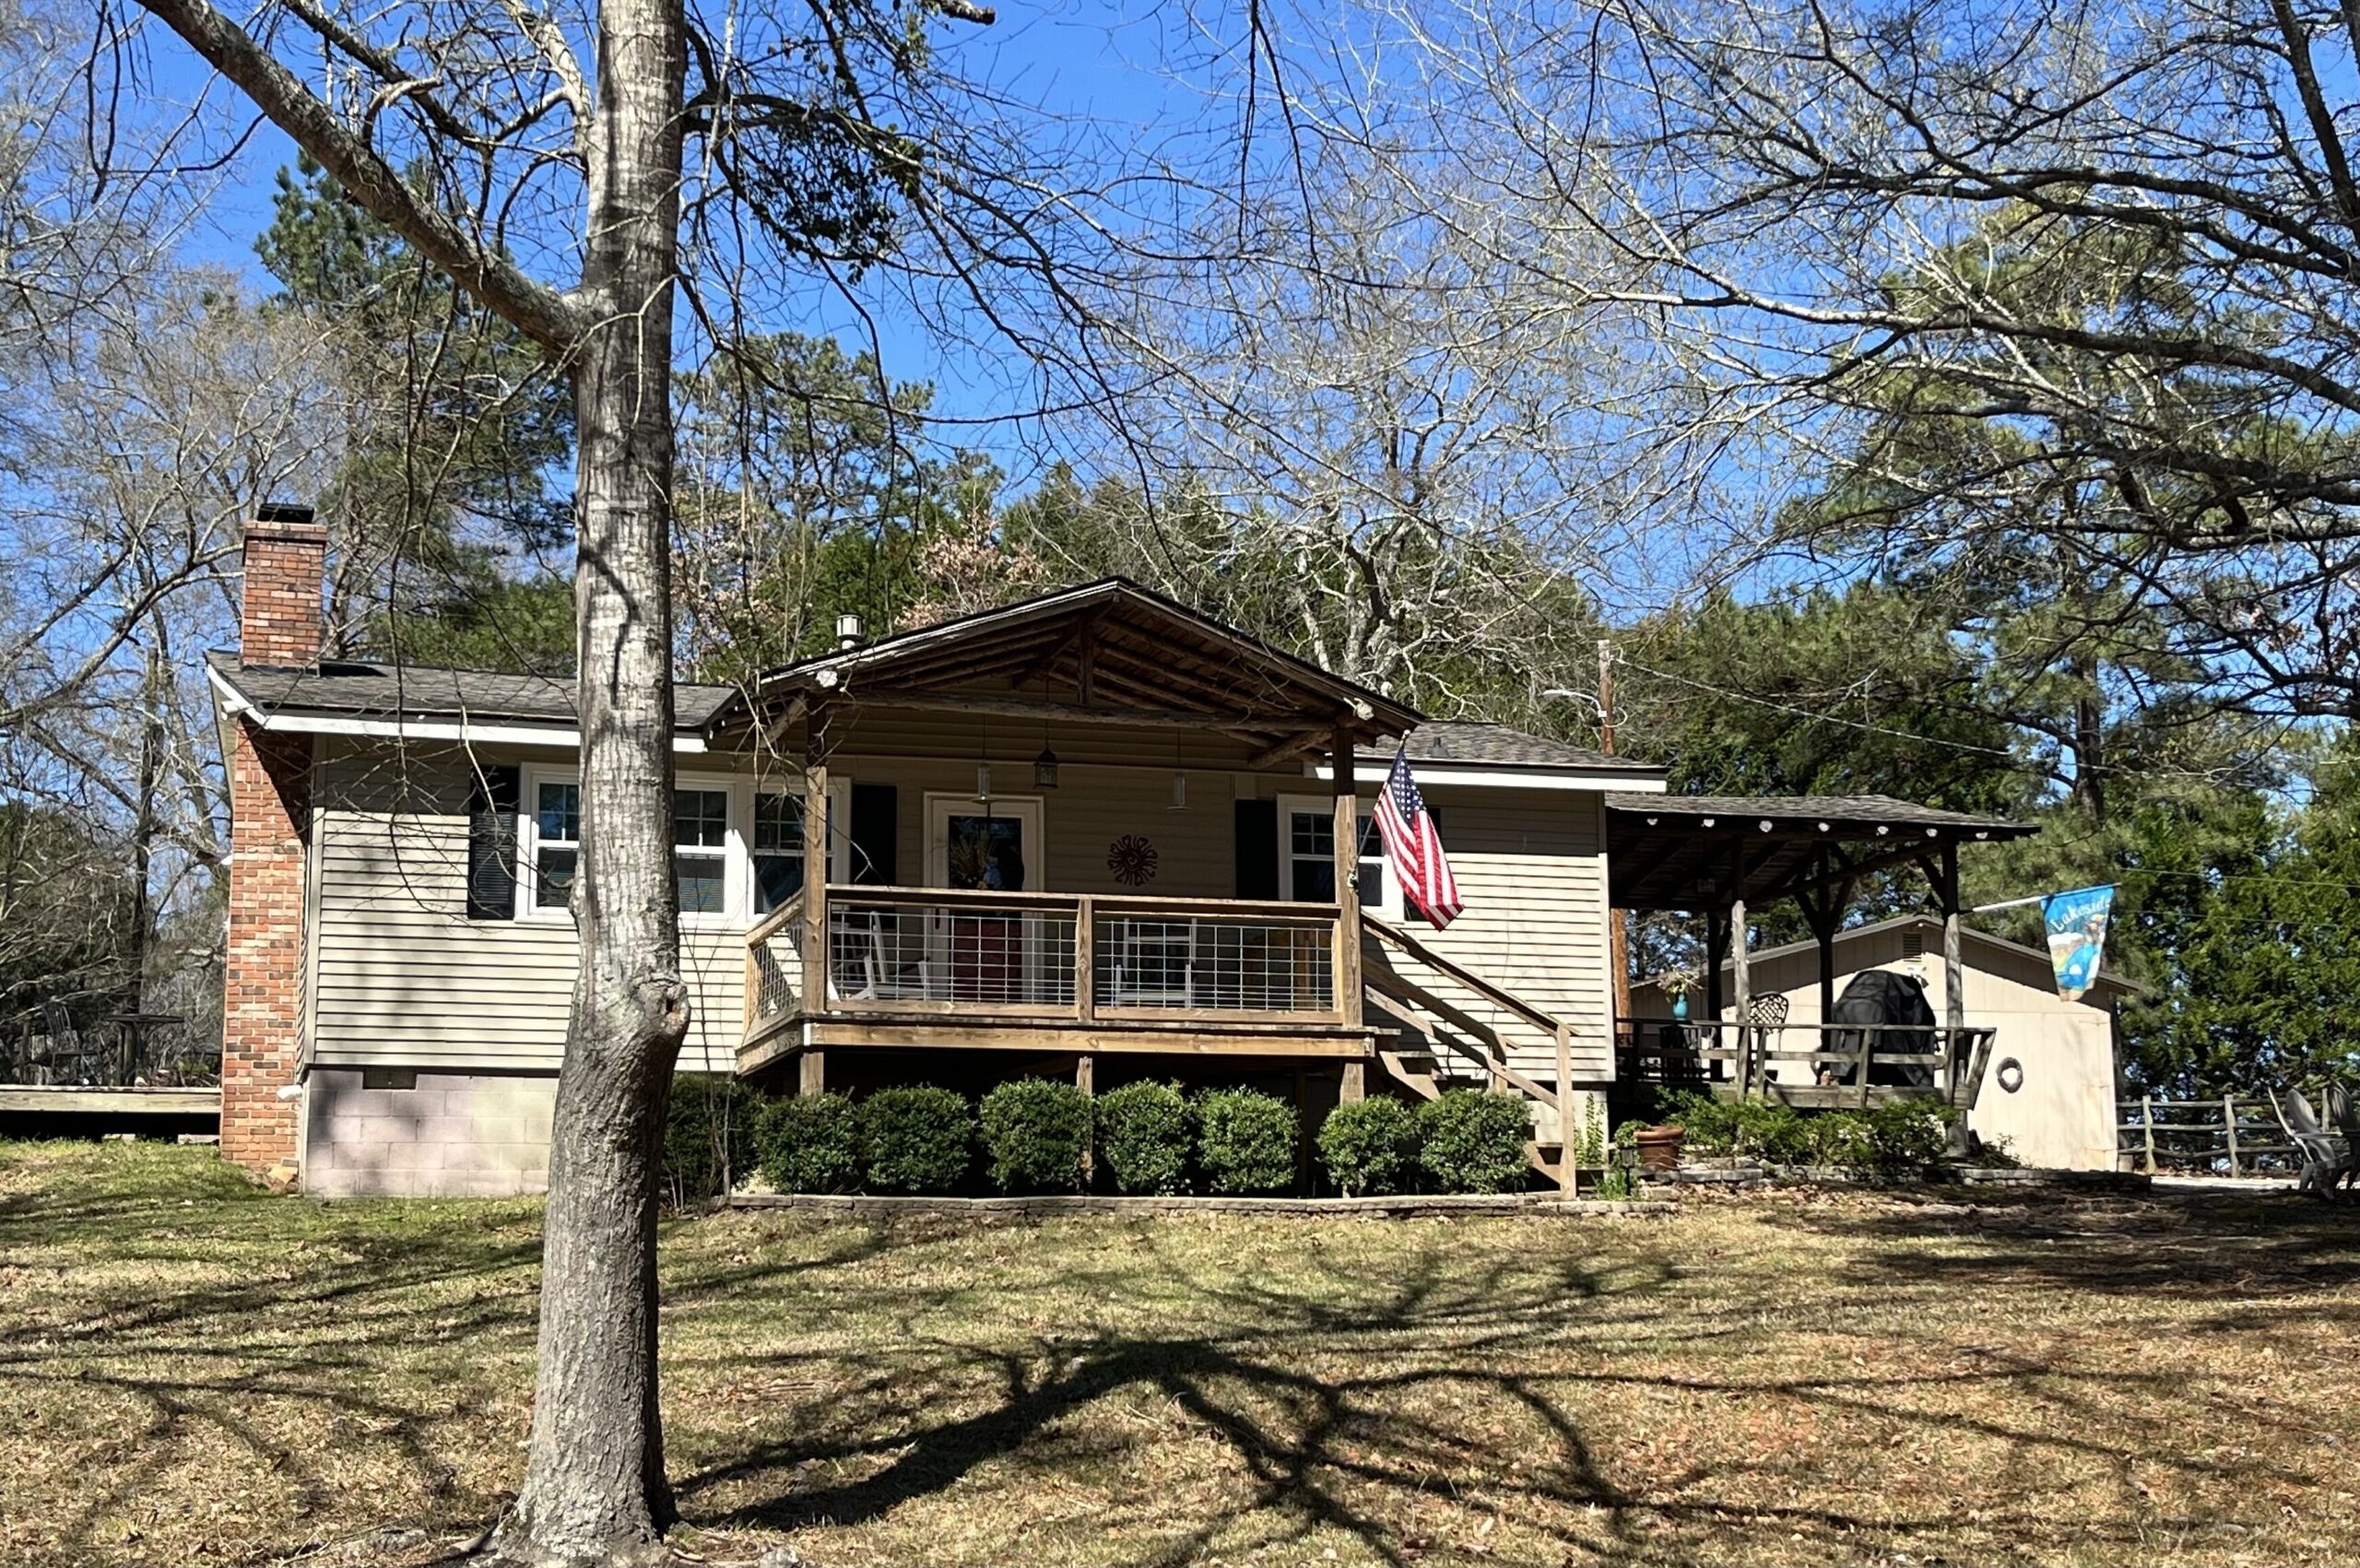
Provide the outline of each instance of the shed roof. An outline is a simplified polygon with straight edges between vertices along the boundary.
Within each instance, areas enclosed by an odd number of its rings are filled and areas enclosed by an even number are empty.
[[[1889,932],[1917,928],[1928,937],[1927,952],[1939,955],[1942,922],[1938,917],[1921,913],[1910,913],[1847,928],[1836,933],[1833,944],[1837,949]],[[2050,955],[2043,950],[1962,923],[1963,945],[2050,965]],[[1816,951],[1816,943],[1807,939],[1750,952],[1749,962],[1753,965]],[[2147,987],[2103,969],[2090,989],[2118,995],[2144,995]],[[1722,968],[1727,972],[1734,965],[1725,959]]]
[[[1912,861],[1951,844],[2023,838],[2037,830],[2027,825],[1922,806],[1881,796],[1761,797],[1616,793],[1606,795],[1611,900],[1617,907],[1640,910],[1692,910],[1720,906],[1740,892],[1749,903],[1763,904],[1818,885],[1823,854],[1837,875],[1850,876]]]

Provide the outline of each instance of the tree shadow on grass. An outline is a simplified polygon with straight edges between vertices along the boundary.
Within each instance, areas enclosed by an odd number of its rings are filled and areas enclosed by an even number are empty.
[[[146,1562],[141,1522],[198,1516],[229,1502],[240,1520],[201,1539],[207,1554],[274,1559],[319,1547],[321,1533],[382,1524],[353,1498],[356,1476],[408,1527],[466,1534],[495,1512],[513,1478],[512,1452],[485,1450],[494,1407],[520,1422],[530,1383],[541,1237],[537,1202],[359,1200],[329,1205],[265,1195],[211,1168],[172,1166],[148,1180],[115,1172],[105,1150],[58,1155],[54,1185],[15,1194],[0,1216],[0,1408],[10,1411],[26,1475],[13,1491],[2,1541],[43,1543],[36,1562]],[[716,1277],[736,1289],[856,1263],[884,1242],[848,1228],[802,1257],[752,1259]],[[189,1475],[237,1478],[233,1495],[189,1494]],[[158,1544],[189,1545],[156,1524]]]
[[[1340,1531],[1365,1558],[1398,1563],[1488,1549],[1455,1535],[1485,1511],[1512,1523],[1514,1553],[1667,1560],[1700,1545],[1817,1543],[1832,1555],[1858,1556],[1864,1540],[1923,1550],[1959,1528],[1958,1508],[1942,1498],[1884,1500],[1871,1512],[1828,1501],[1772,1465],[1722,1456],[1638,1481],[1615,1452],[1628,1428],[1599,1432],[1595,1409],[1613,1398],[1668,1399],[1700,1417],[1759,1407],[1860,1424],[1946,1446],[1985,1442],[2027,1456],[2027,1491],[1986,1509],[1990,1532],[2053,1526],[2036,1491],[2041,1456],[2127,1474],[2137,1465],[2177,1465],[2118,1418],[2121,1400],[2168,1407],[2177,1391],[2148,1372],[2068,1370],[2038,1358],[1985,1356],[1940,1370],[1830,1368],[1824,1376],[1708,1375],[1718,1342],[1746,1353],[1763,1332],[1758,1310],[1743,1297],[1689,1291],[1672,1266],[1506,1259],[1473,1266],[1440,1234],[1391,1278],[1375,1281],[1313,1257],[1280,1287],[1188,1265],[1158,1246],[1135,1252],[1103,1279],[1066,1281],[1083,1300],[1104,1289],[1190,1303],[1172,1328],[1031,1337],[928,1333],[926,1310],[905,1311],[887,1341],[830,1357],[841,1377],[807,1432],[740,1444],[677,1480],[685,1514],[704,1526],[785,1530],[881,1524],[904,1510],[964,1528],[991,1522],[926,1512],[995,1491],[1100,1494],[1099,1541],[1127,1541],[1118,1559],[1157,1564],[1257,1550]],[[1208,1504],[1201,1472],[1191,1501],[1158,1498],[1157,1445],[1185,1438],[1218,1443],[1224,1498]],[[2249,1483],[2307,1484],[2309,1478],[2260,1460],[2227,1465]],[[1009,1516],[998,1555],[1021,1555],[1023,1519]],[[2117,1528],[2091,1522],[2085,1543]]]
[[[2360,1209],[2294,1194],[2158,1193],[2135,1198],[2017,1192],[1962,1200],[1948,1191],[1937,1196],[1918,1191],[1834,1207],[1792,1206],[1764,1211],[1769,1222],[1869,1244],[1856,1255],[1858,1278],[1965,1285],[2035,1284],[2100,1295],[2234,1300],[2260,1293],[2320,1291],[2360,1283]]]

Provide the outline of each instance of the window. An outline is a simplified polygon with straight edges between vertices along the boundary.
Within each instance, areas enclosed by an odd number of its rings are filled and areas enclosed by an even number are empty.
[[[542,781],[537,786],[535,819],[535,907],[541,909],[565,909],[578,864],[580,844],[580,789],[576,783]]]
[[[725,789],[677,788],[674,795],[675,872],[680,912],[685,914],[720,914],[726,913],[729,793]]]
[[[1288,802],[1284,808],[1285,834],[1282,895],[1292,902],[1330,902],[1336,899],[1334,874],[1334,822],[1332,807],[1324,801],[1316,807]],[[1360,900],[1364,908],[1382,914],[1390,909],[1386,864],[1381,838],[1364,805],[1359,818],[1361,838],[1357,881]]]
[[[759,793],[754,799],[751,850],[755,914],[764,914],[778,909],[799,893],[804,884],[804,817],[802,797],[788,793]]]

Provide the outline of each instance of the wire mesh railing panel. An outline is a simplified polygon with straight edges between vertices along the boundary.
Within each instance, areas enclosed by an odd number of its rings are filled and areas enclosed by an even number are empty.
[[[1332,925],[1207,914],[1101,914],[1093,925],[1094,1001],[1099,1008],[1225,1013],[1324,1014],[1335,1009]]]
[[[871,902],[850,898],[832,901],[829,911],[832,1001],[959,1003],[985,1007],[1069,1011],[1076,1002],[1076,911],[1013,905],[1002,909],[974,902]]]
[[[799,949],[800,924],[791,923],[765,936],[758,936],[749,943],[749,975],[750,994],[747,1000],[749,1033],[754,1032],[770,1021],[795,1013],[800,1007],[801,955]]]

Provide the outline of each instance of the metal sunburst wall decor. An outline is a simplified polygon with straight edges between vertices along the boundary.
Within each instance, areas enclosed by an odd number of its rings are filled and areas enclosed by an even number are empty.
[[[1135,887],[1142,885],[1155,878],[1158,869],[1159,853],[1150,840],[1141,835],[1125,834],[1110,843],[1106,864],[1118,883]]]

